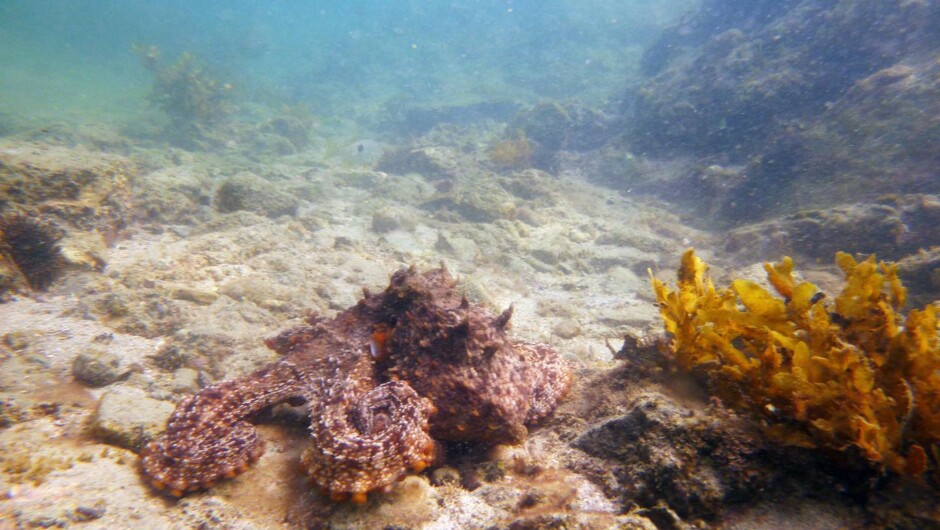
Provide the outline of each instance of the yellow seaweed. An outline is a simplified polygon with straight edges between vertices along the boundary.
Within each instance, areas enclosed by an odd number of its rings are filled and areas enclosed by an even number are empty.
[[[840,450],[853,447],[873,463],[898,473],[917,475],[937,469],[940,452],[940,344],[937,311],[933,306],[911,311],[905,319],[899,312],[907,294],[897,275],[897,265],[876,261],[873,256],[861,262],[840,251],[835,260],[845,275],[845,286],[834,299],[826,299],[815,285],[794,279],[792,260],[787,256],[778,264],[765,264],[768,280],[776,295],[748,280],[734,280],[729,288],[716,289],[708,276],[706,264],[689,249],[682,257],[676,290],[650,275],[666,331],[672,336],[671,348],[682,369],[703,368],[713,381],[716,394],[731,405],[759,417],[768,436],[784,444]]]

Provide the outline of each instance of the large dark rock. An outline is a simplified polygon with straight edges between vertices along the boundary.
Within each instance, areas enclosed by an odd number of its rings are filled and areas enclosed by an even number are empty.
[[[681,56],[695,53],[695,49],[711,37],[733,28],[745,31],[752,31],[760,28],[784,14],[798,4],[801,0],[704,0],[697,11],[686,16],[676,25],[663,31],[657,40],[644,51],[640,65],[643,75],[653,76],[659,73],[671,63]]]
[[[881,259],[898,260],[925,248],[940,245],[940,233],[935,228],[940,225],[940,197],[933,195],[883,196],[879,201],[803,211],[740,227],[727,232],[723,238],[723,250],[746,260],[768,260],[775,256],[795,254],[827,262],[839,251],[861,254],[875,254]]]
[[[790,120],[811,118],[825,111],[828,103],[839,98],[853,83],[902,60],[937,47],[940,8],[934,2],[907,2],[876,0],[837,2],[826,0],[781,1],[706,0],[699,11],[665,34],[645,55],[644,68],[655,75],[641,86],[633,100],[634,122],[631,137],[635,146],[655,155],[681,151],[698,155],[720,154],[741,160],[760,147],[773,132]]]
[[[721,200],[720,212],[725,219],[756,219],[791,209],[794,204],[803,207],[821,207],[833,204],[875,200],[883,194],[902,193],[940,193],[940,119],[940,86],[936,81],[940,75],[940,66],[935,58],[904,64],[892,65],[858,81],[816,118],[800,125],[779,130],[749,162],[744,172],[747,177]]]
[[[634,399],[625,415],[608,419],[596,424],[574,440],[573,445],[591,456],[609,461],[613,478],[621,485],[621,493],[632,502],[644,507],[653,507],[663,501],[682,518],[714,517],[724,511],[729,501],[752,496],[769,477],[758,463],[759,439],[728,417],[719,417],[686,406],[662,393],[651,391],[642,393]]]
[[[940,247],[933,248],[916,253],[909,256],[899,262],[899,276],[907,288],[910,301],[912,307],[919,307],[928,303],[935,303],[940,301]]]

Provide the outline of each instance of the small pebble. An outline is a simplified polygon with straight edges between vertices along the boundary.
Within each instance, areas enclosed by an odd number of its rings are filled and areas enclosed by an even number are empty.
[[[173,383],[173,391],[177,393],[189,394],[198,392],[200,388],[199,379],[199,372],[193,368],[183,368],[175,369]]]
[[[105,515],[107,511],[105,502],[102,500],[91,506],[81,505],[75,508],[74,515],[70,518],[77,522],[82,522],[99,519]]]
[[[182,287],[174,290],[172,293],[174,299],[188,301],[201,305],[209,305],[217,299],[219,295],[211,292],[186,287]]]

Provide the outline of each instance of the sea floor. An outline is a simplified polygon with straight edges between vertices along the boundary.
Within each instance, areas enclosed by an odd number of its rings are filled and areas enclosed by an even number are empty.
[[[335,156],[316,149],[289,156],[260,159],[139,146],[108,133],[102,141],[33,137],[0,142],[0,168],[35,175],[83,174],[88,168],[123,167],[122,204],[108,206],[116,221],[109,230],[61,213],[59,219],[68,229],[69,269],[45,291],[14,296],[0,307],[0,528],[563,528],[852,528],[871,521],[853,501],[791,480],[755,482],[780,486],[739,504],[732,498],[748,486],[731,484],[707,462],[692,470],[674,449],[690,444],[716,416],[712,403],[694,392],[678,395],[661,378],[612,358],[626,334],[657,329],[659,319],[646,270],[672,281],[681,251],[690,246],[709,259],[716,237],[682,223],[679,212],[666,205],[589,183],[582,173],[495,169],[471,152],[444,145],[451,158],[437,176],[376,170],[342,151]],[[160,430],[174,402],[208,384],[245,374],[277,358],[261,342],[315,311],[328,316],[356,303],[364,288],[379,291],[400,266],[434,267],[446,263],[470,298],[499,310],[513,304],[513,337],[551,344],[576,366],[576,384],[559,410],[518,447],[452,449],[444,462],[397,484],[389,494],[371,496],[366,505],[334,504],[310,489],[298,470],[299,456],[307,442],[302,410],[277,410],[258,425],[268,450],[249,472],[208,490],[178,500],[161,495],[142,480],[135,448]],[[707,427],[746,445],[758,439],[733,417],[726,427]],[[613,449],[603,433],[613,419],[637,431]],[[460,145],[482,140],[463,137]]]

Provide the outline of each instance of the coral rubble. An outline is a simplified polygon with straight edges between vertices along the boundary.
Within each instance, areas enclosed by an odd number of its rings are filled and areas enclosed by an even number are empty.
[[[757,417],[770,437],[787,445],[857,451],[877,467],[914,477],[937,468],[940,446],[940,350],[936,307],[910,311],[905,320],[899,312],[906,295],[895,265],[875,261],[874,256],[859,262],[846,253],[838,253],[835,260],[846,276],[842,291],[831,302],[815,285],[794,279],[792,259],[785,257],[779,264],[765,264],[768,279],[779,298],[752,281],[735,279],[730,288],[716,289],[706,272],[706,264],[689,249],[682,258],[676,291],[654,277],[652,281],[666,330],[672,337],[670,348],[681,368],[706,372],[714,390],[724,401]]]

